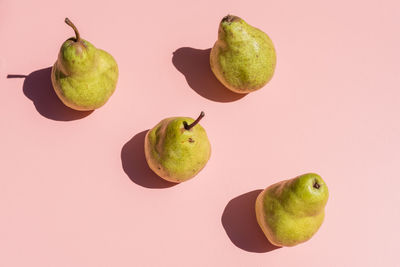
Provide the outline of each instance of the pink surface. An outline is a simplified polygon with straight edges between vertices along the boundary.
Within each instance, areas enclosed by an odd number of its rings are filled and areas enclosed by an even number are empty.
[[[400,154],[400,6],[398,1],[208,1],[143,1],[139,3],[128,1],[21,1],[1,0],[0,5],[0,129],[0,266],[318,266],[398,266],[398,248],[400,216],[399,170]],[[271,184],[310,171],[319,173],[329,185],[330,192],[325,223],[312,240],[296,247],[273,249],[263,237],[255,222],[252,204],[259,190]],[[74,33],[63,21],[66,15],[77,25],[83,37],[113,55],[119,64],[120,76],[116,92],[104,107],[90,114],[72,112],[63,107],[52,92],[48,68],[55,62],[60,44]],[[276,46],[278,62],[275,76],[264,89],[241,98],[222,88],[211,74],[208,65],[208,52],[216,40],[218,23],[228,13],[235,14],[268,33]],[[160,181],[146,166],[142,149],[144,132],[167,116],[197,116],[202,109],[207,114],[202,122],[212,143],[213,154],[206,168],[195,178],[185,183],[170,187]],[[6,75],[29,75],[24,78]]]

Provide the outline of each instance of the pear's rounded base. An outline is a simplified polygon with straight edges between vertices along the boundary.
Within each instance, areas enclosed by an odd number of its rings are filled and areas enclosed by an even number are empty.
[[[268,189],[264,189],[258,196],[255,203],[255,209],[256,217],[258,224],[266,237],[270,243],[281,248],[283,245],[274,241],[272,237],[272,232],[271,234],[268,227],[266,224],[264,209],[263,205],[265,194],[267,190]]]
[[[219,81],[228,89],[233,92],[239,94],[246,94],[251,93],[258,90],[262,88],[263,86],[258,88],[250,89],[238,89],[231,86],[228,86],[222,82],[221,81],[221,80]]]
[[[225,78],[223,73],[221,73],[221,68],[216,66],[220,65],[216,61],[217,56],[212,54],[214,54],[217,52],[213,52],[216,50],[215,45],[214,46],[211,51],[210,56],[210,67],[213,73],[219,82],[225,87],[231,91],[238,94],[246,94],[251,93],[260,89],[264,87],[272,78],[272,76],[264,83],[257,86],[254,86],[250,88],[248,87],[243,87],[239,88],[234,86],[227,82]]]
[[[187,175],[184,176],[180,175],[174,175],[174,174],[167,171],[165,169],[151,154],[152,154],[152,148],[149,139],[149,134],[154,128],[149,130],[146,134],[144,144],[145,159],[149,167],[156,175],[165,180],[169,182],[176,183],[180,183],[185,182],[195,177],[206,165],[206,163],[202,166],[196,171],[189,176]]]
[[[68,107],[74,110],[81,111],[92,111],[97,109],[101,107],[107,103],[109,99],[115,91],[116,87],[116,82],[112,87],[104,89],[105,88],[95,88],[101,91],[107,90],[110,91],[109,96],[105,97],[99,101],[91,101],[94,103],[89,103],[86,105],[78,104],[75,102],[81,102],[72,99],[68,99],[64,94],[60,83],[58,80],[60,73],[60,69],[57,65],[59,61],[56,61],[52,68],[51,73],[51,80],[53,88],[56,94],[63,104]],[[99,49],[98,51],[105,54],[111,58],[115,62],[111,55],[104,51]],[[118,69],[117,64],[113,73],[116,73],[116,77],[118,77]],[[77,88],[72,88],[75,89]]]
[[[58,89],[59,85],[57,84],[55,74],[57,61],[53,66],[51,72],[51,80],[53,88],[57,96],[64,105],[74,110],[81,111],[92,111],[96,109],[97,108],[87,107],[83,107],[75,105],[67,101],[66,101],[65,97],[61,94],[60,89]]]
[[[149,139],[149,134],[151,131],[150,129],[146,134],[144,144],[145,158],[148,165],[151,170],[158,176],[162,179],[163,179],[169,182],[176,183],[180,183],[188,180],[194,177],[194,176],[184,180],[179,180],[174,178],[169,175],[155,162],[151,156],[151,151]]]

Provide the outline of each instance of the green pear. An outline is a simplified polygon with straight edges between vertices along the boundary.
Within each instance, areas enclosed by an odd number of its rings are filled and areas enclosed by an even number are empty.
[[[196,120],[186,117],[177,117],[167,118],[158,123],[155,127],[148,131],[145,138],[145,157],[150,168],[160,177],[168,181],[178,183],[185,181],[193,177],[203,169],[210,157],[211,153],[211,146],[207,136],[206,132],[199,122],[204,116],[204,111],[200,115]]]
[[[256,200],[255,209],[258,223],[266,236],[271,243],[277,246],[294,246],[310,239],[317,231],[323,222],[325,213],[324,209],[329,196],[328,187],[319,175],[314,173],[308,173],[292,179],[279,182],[268,187],[260,193]]]
[[[210,65],[213,72],[219,81],[227,88],[237,93],[247,93],[252,92],[261,88],[268,83],[273,76],[276,64],[276,55],[274,46],[270,38],[262,31],[248,24],[242,19],[236,16],[230,15],[226,15],[219,24],[218,38],[213,47],[210,54]]]
[[[92,44],[85,40],[80,38],[80,34],[74,24],[66,17],[65,22],[75,30],[76,37],[66,40],[62,45],[58,55],[58,58],[52,69],[51,78],[54,89],[57,95],[65,105],[73,109],[84,111],[97,109],[106,103],[115,90],[118,78],[118,67],[116,62],[110,54],[93,46]]]

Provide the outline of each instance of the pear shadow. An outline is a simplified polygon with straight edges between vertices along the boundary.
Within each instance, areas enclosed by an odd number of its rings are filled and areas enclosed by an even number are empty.
[[[155,174],[149,167],[145,158],[144,149],[144,145],[145,137],[148,131],[148,129],[137,134],[128,141],[123,147],[121,151],[121,156],[122,166],[124,171],[133,182],[143,187],[150,188],[168,188],[177,185],[177,183],[167,182],[169,181],[164,180]]]
[[[239,196],[229,201],[224,210],[221,220],[223,226],[228,236],[234,245],[246,251],[251,252],[262,253],[271,251],[280,248],[270,243],[262,231],[257,222],[255,212],[255,202],[257,197],[263,190],[254,190]]]
[[[216,102],[230,102],[238,100],[244,97],[247,94],[238,94],[231,91],[221,84],[217,79],[211,70],[209,61],[211,49],[206,49],[204,50],[187,47],[183,47],[178,49],[173,53],[172,62],[176,69],[182,73],[185,77],[189,86],[197,93],[203,97]]]
[[[23,91],[26,97],[30,99],[34,104],[37,111],[44,117],[58,121],[69,121],[81,119],[92,113],[94,111],[78,111],[65,106],[57,96],[53,88],[51,80],[51,67],[42,69],[33,72],[28,75],[19,75],[9,74],[6,78],[25,78],[23,85]]]

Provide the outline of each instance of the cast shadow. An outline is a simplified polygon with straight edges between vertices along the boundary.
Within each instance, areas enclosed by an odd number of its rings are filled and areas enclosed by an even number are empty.
[[[254,190],[239,196],[229,201],[229,202],[225,208],[221,220],[222,224],[228,236],[234,245],[246,251],[259,253],[268,252],[280,248],[270,243],[263,233],[257,222],[255,212],[255,202],[257,197],[262,190]]]
[[[178,184],[170,182],[164,180],[156,175],[149,167],[146,161],[144,151],[144,141],[148,130],[141,132],[137,134],[128,141],[123,147],[121,151],[121,157],[122,165],[123,169],[130,179],[135,183],[141,186],[148,188],[166,188],[171,187]]]
[[[178,49],[173,53],[172,62],[176,69],[184,75],[190,87],[201,96],[213,101],[220,102],[231,102],[242,98],[247,94],[237,94],[224,87],[217,79],[211,70],[209,60],[211,49],[206,49],[204,50],[187,47],[183,47]]]
[[[58,97],[55,92],[52,85],[51,78],[51,67],[48,68],[42,69],[33,72],[28,75],[15,75],[9,74],[6,78],[25,78],[23,85],[23,91],[26,97],[33,101],[36,109],[41,115],[49,119],[60,121],[69,121],[81,119],[87,116],[94,111],[80,111],[74,110],[64,105]]]

